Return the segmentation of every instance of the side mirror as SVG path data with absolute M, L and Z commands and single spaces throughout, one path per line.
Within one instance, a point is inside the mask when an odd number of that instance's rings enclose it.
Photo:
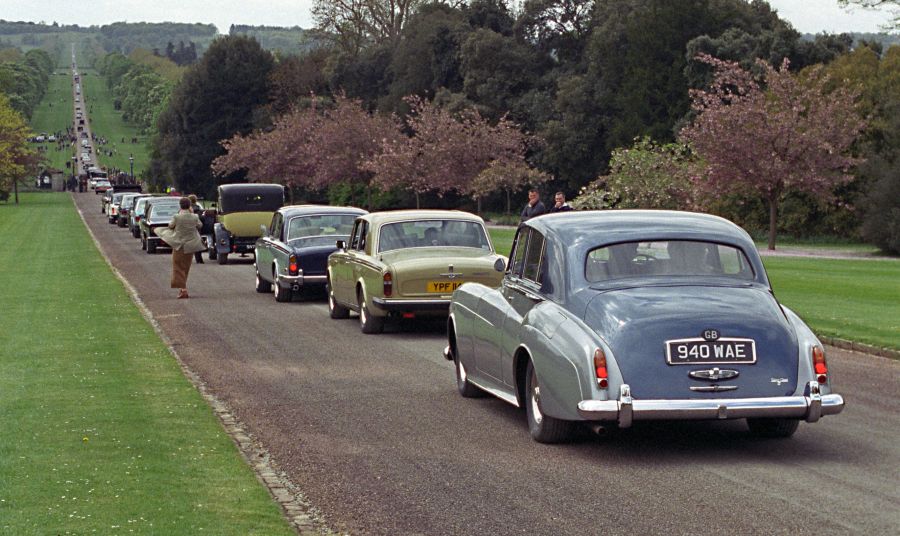
M 502 257 L 500 257 L 496 259 L 496 260 L 493 267 L 494 267 L 495 271 L 502 272 L 504 272 L 506 268 L 506 260 Z
M 267 236 L 270 234 L 266 225 L 260 225 L 261 236 Z
M 336 247 L 340 250 L 346 250 L 346 242 L 343 240 L 337 240 L 336 243 Z

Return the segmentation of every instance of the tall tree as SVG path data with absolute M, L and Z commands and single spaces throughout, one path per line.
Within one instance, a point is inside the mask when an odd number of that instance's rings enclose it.
M 338 47 L 351 56 L 355 56 L 364 48 L 372 44 L 386 43 L 396 43 L 407 20 L 418 7 L 426 3 L 426 0 L 315 0 L 311 11 L 319 29 L 334 39 Z
M 828 93 L 826 89 L 827 79 L 818 69 L 808 73 L 803 81 L 789 71 L 786 60 L 778 70 L 760 61 L 764 77 L 760 81 L 736 64 L 701 55 L 701 59 L 715 68 L 715 78 L 709 91 L 695 90 L 691 92 L 693 107 L 698 114 L 693 123 L 680 132 L 681 139 L 689 143 L 705 163 L 705 169 L 698 181 L 699 187 L 714 195 L 736 192 L 755 196 L 765 201 L 769 210 L 769 249 L 775 249 L 775 244 L 779 203 L 787 193 L 800 192 L 825 200 L 832 195 L 834 188 L 853 180 L 850 171 L 859 161 L 848 154 L 849 149 L 865 125 L 856 109 L 854 92 L 843 87 Z
M 31 134 L 30 128 L 20 114 L 10 106 L 9 100 L 4 94 L 0 93 L 0 198 L 6 201 L 11 190 L 15 192 L 15 203 L 18 203 L 18 183 L 27 177 L 37 173 L 37 167 L 41 160 L 40 155 L 29 146 L 28 139 Z
M 167 108 L 161 113 L 158 123 L 158 135 L 154 143 L 155 159 L 160 161 L 158 169 L 164 170 L 166 178 L 173 181 L 180 190 L 210 195 L 219 183 L 244 179 L 242 174 L 217 178 L 213 176 L 210 166 L 213 160 L 224 152 L 219 142 L 236 134 L 248 134 L 253 128 L 256 109 L 267 102 L 269 93 L 268 76 L 273 66 L 273 59 L 270 53 L 262 49 L 255 39 L 239 35 L 216 38 L 200 61 L 188 70 L 173 91 Z

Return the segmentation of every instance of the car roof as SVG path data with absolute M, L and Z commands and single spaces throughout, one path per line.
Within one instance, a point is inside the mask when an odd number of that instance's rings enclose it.
M 693 239 L 729 243 L 755 249 L 752 239 L 743 229 L 728 220 L 714 215 L 683 211 L 657 210 L 604 210 L 600 211 L 571 211 L 540 216 L 529 220 L 526 225 L 533 227 L 546 235 L 552 235 L 574 248 L 589 241 L 591 247 L 624 242 L 652 239 L 684 240 Z
M 455 210 L 419 209 L 408 209 L 404 210 L 399 210 L 375 212 L 362 216 L 374 225 L 379 225 L 403 221 L 416 220 L 445 219 L 452 219 L 473 221 L 483 223 L 483 219 L 478 216 L 467 212 Z
M 302 205 L 290 205 L 282 207 L 278 210 L 287 218 L 310 214 L 322 214 L 324 213 L 337 214 L 360 215 L 367 214 L 367 211 L 356 207 L 304 204 Z

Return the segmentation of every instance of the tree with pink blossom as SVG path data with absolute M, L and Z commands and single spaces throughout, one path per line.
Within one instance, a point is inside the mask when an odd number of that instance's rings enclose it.
M 246 137 L 237 136 L 222 143 L 228 152 L 214 161 L 213 168 L 216 173 L 225 174 L 238 169 L 246 169 L 253 181 L 272 182 L 318 190 L 340 182 L 361 184 L 369 189 L 374 174 L 363 165 L 381 152 L 382 148 L 401 136 L 397 122 L 393 117 L 369 113 L 360 102 L 337 94 L 331 107 L 320 104 L 303 109 L 296 109 L 277 120 L 273 129 L 268 132 L 256 132 Z
M 375 175 L 375 182 L 385 188 L 402 187 L 417 193 L 435 192 L 440 196 L 452 190 L 464 195 L 473 195 L 477 198 L 500 189 L 516 188 L 510 181 L 516 182 L 530 178 L 535 174 L 520 172 L 528 167 L 525 161 L 525 154 L 532 139 L 521 131 L 516 124 L 503 117 L 493 126 L 475 110 L 471 109 L 455 114 L 419 97 L 412 96 L 405 99 L 412 110 L 406 124 L 411 136 L 386 141 L 380 153 L 366 164 Z M 515 170 L 501 181 L 498 170 Z
M 802 77 L 789 72 L 787 60 L 777 69 L 762 61 L 758 62 L 762 75 L 758 78 L 735 63 L 721 60 L 702 54 L 697 59 L 714 67 L 716 77 L 708 90 L 692 90 L 692 108 L 697 114 L 692 123 L 679 133 L 680 140 L 688 143 L 706 165 L 695 178 L 696 185 L 704 192 L 715 196 L 735 193 L 761 197 L 769 208 L 769 228 L 768 249 L 775 249 L 776 229 L 779 203 L 788 192 L 804 192 L 822 200 L 830 199 L 835 188 L 852 180 L 851 169 L 860 162 L 850 154 L 851 146 L 866 124 L 857 112 L 855 92 L 843 87 L 827 92 L 827 79 L 819 68 L 805 71 Z

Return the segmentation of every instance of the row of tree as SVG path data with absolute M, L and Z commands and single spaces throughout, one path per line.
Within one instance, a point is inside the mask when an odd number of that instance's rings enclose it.
M 17 60 L 0 63 L 0 93 L 7 95 L 11 107 L 27 119 L 30 119 L 34 110 L 44 97 L 49 84 L 49 78 L 55 68 L 55 63 L 46 51 L 38 49 L 31 49 L 23 55 L 19 56 Z
M 823 35 L 806 42 L 763 1 L 723 0 L 692 0 L 675 4 L 661 0 L 586 1 L 566 0 L 528 0 L 516 14 L 502 0 L 475 0 L 468 2 L 362 0 L 358 2 L 316 2 L 315 12 L 321 33 L 330 38 L 330 46 L 290 58 L 275 58 L 250 39 L 233 37 L 219 39 L 179 83 L 160 119 L 151 169 L 155 176 L 189 190 L 210 194 L 217 183 L 248 178 L 258 180 L 264 165 L 222 160 L 214 176 L 209 165 L 226 152 L 219 142 L 240 135 L 226 147 L 237 151 L 242 140 L 275 142 L 276 136 L 250 135 L 254 130 L 277 132 L 288 116 L 298 122 L 313 101 L 309 95 L 342 95 L 379 119 L 397 117 L 407 144 L 421 135 L 414 128 L 416 98 L 433 103 L 463 124 L 471 112 L 495 126 L 504 118 L 543 142 L 527 145 L 526 161 L 533 166 L 532 180 L 553 177 L 547 188 L 572 192 L 608 173 L 611 154 L 645 137 L 663 146 L 686 138 L 680 132 L 702 111 L 692 107 L 691 91 L 712 87 L 716 70 L 702 55 L 728 61 L 761 78 L 760 92 L 768 91 L 766 75 L 774 65 L 796 77 L 805 67 L 851 57 L 849 37 Z M 855 232 L 859 214 L 845 209 L 862 201 L 878 181 L 872 176 L 833 189 L 831 205 L 812 204 L 810 194 L 790 181 L 773 204 L 768 197 L 743 195 L 724 215 L 765 226 L 774 205 L 796 233 Z M 387 159 L 375 154 L 361 160 L 361 185 L 405 187 L 410 196 L 446 194 L 445 182 L 384 181 L 374 163 Z M 329 146 L 321 139 L 301 142 L 287 135 L 281 141 L 280 158 L 297 160 L 297 152 Z M 868 111 L 886 120 L 871 121 L 862 140 L 878 137 L 872 127 L 888 120 L 886 92 L 859 93 L 875 102 Z M 488 196 L 470 180 L 462 180 L 450 195 L 475 195 L 489 203 L 504 203 L 506 195 Z M 851 148 L 857 158 L 872 161 L 877 147 L 860 141 Z M 310 187 L 314 172 L 283 177 L 279 180 Z M 893 56 L 874 46 L 862 46 L 880 66 Z M 317 104 L 314 110 L 324 117 L 340 107 Z M 373 144 L 388 153 L 390 137 Z M 487 177 L 487 166 L 474 175 Z
M 183 69 L 179 68 L 170 60 L 155 55 L 138 48 L 127 57 L 118 53 L 108 54 L 94 65 L 104 77 L 115 98 L 114 106 L 123 112 L 124 119 L 139 127 L 145 133 L 154 133 L 159 116 L 165 107 L 172 89 L 183 73 Z

